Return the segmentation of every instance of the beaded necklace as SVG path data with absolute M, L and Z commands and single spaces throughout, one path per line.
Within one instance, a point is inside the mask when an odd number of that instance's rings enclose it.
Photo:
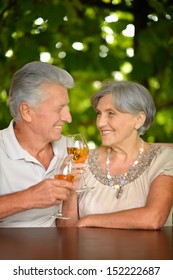
M 129 171 L 131 171 L 137 164 L 138 166 L 139 161 L 141 158 L 144 151 L 144 142 L 141 138 L 141 145 L 139 151 L 139 152 L 136 159 L 133 163 L 133 164 L 126 173 L 123 174 L 118 177 L 120 177 L 119 184 L 116 184 L 115 186 L 113 178 L 110 173 L 110 164 L 111 152 L 111 148 L 109 147 L 107 148 L 106 159 L 106 175 L 108 179 L 109 183 L 108 184 L 110 187 L 115 189 L 116 190 L 116 194 L 115 195 L 117 199 L 121 196 L 123 191 L 123 187 L 126 183 L 127 182 L 126 179 L 127 176 Z

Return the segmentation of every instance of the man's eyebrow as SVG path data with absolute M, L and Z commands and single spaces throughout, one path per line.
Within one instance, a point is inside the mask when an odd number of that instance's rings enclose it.
M 54 107 L 57 108 L 61 108 L 67 106 L 69 106 L 69 103 L 65 103 L 67 104 L 60 104 Z

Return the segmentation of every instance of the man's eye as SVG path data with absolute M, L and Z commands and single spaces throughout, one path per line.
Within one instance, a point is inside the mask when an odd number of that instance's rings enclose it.
M 58 113 L 62 110 L 60 109 L 56 109 L 55 112 Z

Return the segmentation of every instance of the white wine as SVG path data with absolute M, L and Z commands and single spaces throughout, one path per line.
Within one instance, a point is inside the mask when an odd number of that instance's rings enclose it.
M 73 160 L 78 163 L 83 163 L 86 159 L 88 155 L 89 151 L 89 148 L 87 147 L 81 148 L 71 147 L 67 147 L 67 150 L 68 154 L 73 154 Z
M 55 174 L 54 177 L 56 179 L 65 180 L 70 182 L 74 182 L 74 175 L 70 174 L 65 175 L 63 174 Z

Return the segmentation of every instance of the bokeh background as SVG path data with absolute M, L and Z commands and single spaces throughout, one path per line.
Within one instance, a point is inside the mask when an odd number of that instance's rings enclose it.
M 89 142 L 94 142 L 96 146 L 100 144 L 100 137 L 95 124 L 96 115 L 90 104 L 90 96 L 99 89 L 104 80 L 133 80 L 141 83 L 149 89 L 155 101 L 157 112 L 155 121 L 143 138 L 148 141 L 154 142 L 173 142 L 173 0 L 167 0 L 52 0 L 0 0 L 0 129 L 6 127 L 11 119 L 8 107 L 8 92 L 12 76 L 17 69 L 29 61 L 40 60 L 54 64 L 69 71 L 75 80 L 75 87 L 70 90 L 70 108 L 73 119 L 72 124 L 64 126 L 64 134 L 82 132 Z

